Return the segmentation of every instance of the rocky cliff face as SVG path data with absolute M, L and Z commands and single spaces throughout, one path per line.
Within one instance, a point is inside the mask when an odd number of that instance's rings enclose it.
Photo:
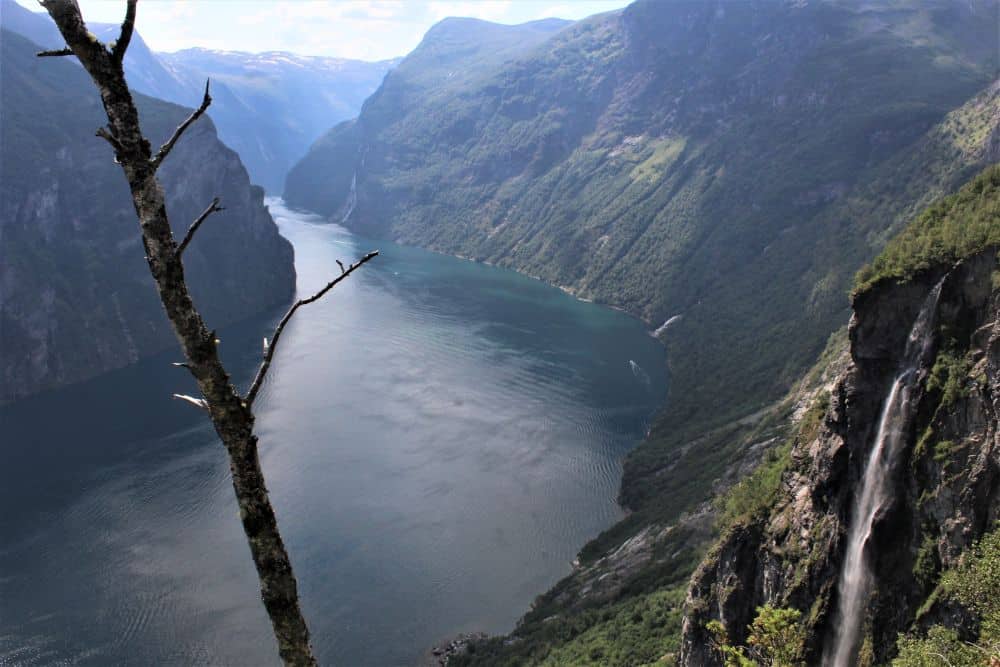
M 82 69 L 69 62 L 34 57 L 38 47 L 15 34 L 4 31 L 1 57 L 4 79 L 0 100 L 4 118 L 0 131 L 3 176 L 0 191 L 0 401 L 11 400 L 41 390 L 82 380 L 175 344 L 145 263 L 139 232 L 127 185 L 107 146 L 93 132 L 105 122 L 97 95 Z M 182 233 L 216 195 L 226 210 L 211 217 L 185 254 L 186 271 L 193 295 L 210 326 L 221 327 L 289 299 L 294 288 L 293 249 L 280 235 L 263 202 L 263 190 L 251 185 L 238 156 L 218 141 L 213 124 L 206 117 L 190 128 L 160 172 L 175 233 Z M 163 141 L 190 110 L 150 98 L 136 96 L 144 127 L 153 144 Z
M 910 419 L 902 426 L 904 446 L 891 470 L 892 501 L 879 509 L 866 551 L 874 577 L 874 589 L 867 605 L 860 644 L 865 657 L 881 664 L 894 655 L 897 635 L 918 624 L 970 625 L 946 605 L 928 601 L 942 569 L 956 564 L 965 550 L 1000 519 L 1000 292 L 997 288 L 997 251 L 994 247 L 951 266 L 928 269 L 906 283 L 884 281 L 856 297 L 850 331 L 851 363 L 834 387 L 822 428 L 814 438 L 800 440 L 794 447 L 778 501 L 766 515 L 733 524 L 697 570 L 689 590 L 680 663 L 684 665 L 722 665 L 706 625 L 712 618 L 721 621 L 733 643 L 743 644 L 757 607 L 767 604 L 801 610 L 807 627 L 808 664 L 817 664 L 833 632 L 848 524 L 888 390 L 900 368 L 906 337 L 929 292 L 941 281 L 941 293 L 936 307 L 937 325 L 927 334 L 933 360 L 921 366 Z

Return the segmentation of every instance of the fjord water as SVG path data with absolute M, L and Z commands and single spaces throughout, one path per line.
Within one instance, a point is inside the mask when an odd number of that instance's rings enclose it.
M 311 293 L 338 271 L 335 259 L 351 260 L 375 246 L 383 253 L 317 303 L 302 309 L 286 330 L 257 406 L 262 461 L 321 662 L 348 665 L 412 665 L 432 643 L 462 631 L 508 631 L 535 596 L 568 572 L 577 548 L 622 515 L 614 502 L 623 455 L 639 440 L 665 394 L 665 353 L 639 322 L 512 272 L 358 237 L 273 203 L 272 212 L 295 247 L 299 295 Z M 0 471 L 0 663 L 257 664 L 275 663 L 275 651 L 230 487 L 226 457 L 203 414 L 168 395 L 194 390 L 167 354 L 87 383 L 17 403 L 0 411 L 4 465 Z M 221 331 L 221 352 L 244 387 L 259 355 L 260 343 L 281 312 Z

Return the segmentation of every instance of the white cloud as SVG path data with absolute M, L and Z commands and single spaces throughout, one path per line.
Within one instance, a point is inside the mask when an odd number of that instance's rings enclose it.
M 562 18 L 573 15 L 572 8 L 566 4 L 560 4 L 558 5 L 551 6 L 535 15 L 535 19 L 552 18 Z
M 138 6 L 137 29 L 153 51 L 169 51 L 197 47 L 239 51 L 290 51 L 308 55 L 322 55 L 375 60 L 401 56 L 413 49 L 433 24 L 447 16 L 464 16 L 505 23 L 519 23 L 553 15 L 574 19 L 625 5 L 627 0 L 575 0 L 554 5 L 536 0 L 154 0 L 145 0 Z M 87 21 L 120 22 L 124 13 L 124 0 L 79 0 Z M 33 11 L 38 11 L 36 0 L 16 0 Z
M 447 17 L 468 17 L 494 21 L 501 21 L 509 16 L 512 6 L 511 0 L 488 0 L 466 1 L 435 0 L 429 3 L 428 10 L 435 22 Z

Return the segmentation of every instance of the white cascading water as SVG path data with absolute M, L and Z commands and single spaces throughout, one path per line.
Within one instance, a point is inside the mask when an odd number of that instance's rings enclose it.
M 911 417 L 911 394 L 932 342 L 931 330 L 943 282 L 943 278 L 927 297 L 909 335 L 904 356 L 904 369 L 895 379 L 883 406 L 874 443 L 865 466 L 860 495 L 853 509 L 847 543 L 844 566 L 838 583 L 839 601 L 834 641 L 823 663 L 834 667 L 849 667 L 856 663 L 859 639 L 871 590 L 872 574 L 866 551 L 878 513 L 891 498 L 891 471 L 900 448 L 904 441 L 907 424 Z
M 355 208 L 357 199 L 356 186 L 357 173 L 356 169 L 352 176 L 348 197 L 345 206 L 345 213 L 341 216 L 340 224 L 345 224 Z

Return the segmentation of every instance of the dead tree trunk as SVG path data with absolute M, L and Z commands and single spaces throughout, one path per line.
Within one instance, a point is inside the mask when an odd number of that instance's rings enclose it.
M 76 56 L 97 85 L 109 123 L 96 134 L 110 143 L 129 185 L 140 226 L 147 261 L 165 310 L 187 358 L 186 366 L 197 381 L 203 398 L 182 397 L 206 409 L 229 456 L 232 480 L 241 518 L 259 578 L 262 598 L 273 627 L 281 659 L 288 665 L 315 665 L 306 622 L 301 612 L 293 570 L 280 535 L 259 462 L 252 403 L 270 363 L 280 330 L 299 306 L 312 302 L 378 253 L 371 253 L 341 272 L 335 280 L 314 297 L 296 302 L 282 321 L 266 351 L 265 359 L 246 398 L 236 390 L 218 356 L 215 334 L 208 329 L 192 301 L 185 282 L 181 252 L 204 219 L 218 208 L 216 200 L 197 220 L 180 246 L 175 242 L 166 214 L 164 193 L 155 173 L 185 129 L 202 115 L 211 102 L 207 83 L 202 104 L 155 154 L 141 131 L 138 114 L 124 76 L 123 59 L 134 28 L 136 0 L 128 0 L 126 14 L 118 41 L 106 46 L 88 32 L 76 0 L 39 0 L 59 28 L 67 48 L 43 52 L 39 56 Z

